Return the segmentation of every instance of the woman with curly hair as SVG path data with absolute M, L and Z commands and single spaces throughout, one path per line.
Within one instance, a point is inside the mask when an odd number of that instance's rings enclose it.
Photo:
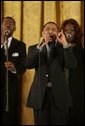
M 69 124 L 84 124 L 84 50 L 82 46 L 82 34 L 81 29 L 78 23 L 75 19 L 70 18 L 70 19 L 65 20 L 62 25 L 61 28 L 61 29 L 65 35 L 68 42 L 69 43 L 70 43 L 72 48 L 71 48 L 74 52 L 75 56 L 77 60 L 77 63 L 76 68 L 68 69 L 70 70 L 66 69 L 66 76 L 67 82 L 69 85 L 70 90 L 72 98 L 73 104 L 73 105 L 70 109 L 70 119 Z

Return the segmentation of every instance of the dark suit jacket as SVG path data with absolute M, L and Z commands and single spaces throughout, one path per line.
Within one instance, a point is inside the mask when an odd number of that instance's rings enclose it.
M 15 66 L 17 73 L 15 74 L 9 71 L 8 74 L 8 86 L 9 102 L 9 111 L 16 111 L 16 110 L 18 107 L 18 103 L 20 102 L 18 98 L 20 94 L 20 88 L 19 90 L 20 86 L 19 88 L 20 85 L 19 85 L 21 82 L 21 75 L 25 70 L 24 63 L 25 65 L 26 51 L 26 47 L 25 43 L 22 42 L 17 40 L 18 39 L 12 38 L 12 41 L 10 46 L 8 50 L 8 57 L 9 61 L 13 62 Z M 6 100 L 7 100 L 6 97 L 7 96 L 6 91 L 7 93 L 6 88 L 6 69 L 4 65 L 4 63 L 6 60 L 6 56 L 4 55 L 4 51 L 5 50 L 1 49 L 1 83 L 0 81 L 1 93 L 0 91 L 1 95 L 1 109 L 5 110 L 6 108 L 6 103 L 7 105 Z
M 76 61 L 75 57 L 73 53 L 72 48 L 64 49 L 63 49 L 62 45 L 58 44 L 52 46 L 52 51 L 50 61 L 50 66 L 49 64 L 50 70 L 50 75 L 52 83 L 52 91 L 55 101 L 56 105 L 59 107 L 70 107 L 72 104 L 72 102 L 68 85 L 67 86 L 66 81 L 64 71 L 64 67 L 70 68 L 71 69 L 72 67 L 76 67 L 77 62 Z M 29 94 L 27 101 L 27 106 L 32 107 L 35 109 L 40 109 L 42 105 L 42 103 L 44 96 L 45 90 L 47 85 L 48 79 L 47 75 L 49 74 L 48 71 L 48 67 L 47 50 L 45 46 L 41 52 L 35 47 L 38 45 L 32 45 L 34 46 L 30 46 L 28 52 L 28 56 L 26 66 L 28 69 L 35 68 L 35 74 L 34 78 Z

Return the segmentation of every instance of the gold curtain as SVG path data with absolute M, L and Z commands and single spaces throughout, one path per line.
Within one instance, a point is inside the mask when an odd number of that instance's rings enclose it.
M 82 31 L 84 32 L 84 1 L 2 1 L 1 4 L 1 22 L 5 16 L 12 16 L 16 21 L 16 28 L 17 28 L 14 34 L 14 37 L 25 42 L 27 46 L 27 52 L 28 50 L 29 45 L 32 45 L 38 43 L 40 38 L 42 26 L 47 22 L 50 21 L 58 22 L 57 23 L 59 27 L 63 21 L 68 18 L 73 18 L 77 20 L 78 22 L 82 27 Z M 21 120 L 21 124 L 24 125 L 33 125 L 34 123 L 33 112 L 31 108 L 27 108 L 26 105 L 27 96 L 28 96 L 30 88 L 34 75 L 34 69 L 30 70 L 27 70 L 23 76 L 22 93 L 22 99 L 21 106 L 22 104 Z

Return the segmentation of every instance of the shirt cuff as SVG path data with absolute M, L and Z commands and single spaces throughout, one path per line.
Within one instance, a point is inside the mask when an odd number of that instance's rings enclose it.
M 67 48 L 71 47 L 71 43 L 67 43 L 66 45 L 63 45 L 63 48 Z
M 41 47 L 38 45 L 37 44 L 37 49 L 41 52 L 43 49 L 43 47 Z
M 11 68 L 10 71 L 15 74 L 17 73 L 15 66 L 14 68 Z

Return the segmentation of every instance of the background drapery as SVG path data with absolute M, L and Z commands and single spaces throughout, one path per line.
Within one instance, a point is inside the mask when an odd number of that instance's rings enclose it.
M 40 37 L 43 24 L 47 23 L 49 21 L 53 21 L 57 23 L 59 27 L 65 19 L 69 18 L 73 18 L 76 19 L 81 26 L 82 28 L 83 34 L 84 32 L 84 1 L 2 1 L 1 4 L 1 22 L 5 16 L 12 16 L 16 21 L 16 30 L 14 34 L 14 37 L 25 42 L 27 47 L 27 51 L 29 46 L 35 44 L 39 42 Z M 29 93 L 30 88 L 34 75 L 34 69 L 30 70 L 27 70 L 23 76 L 22 93 L 22 98 L 21 103 L 22 107 L 21 112 L 21 124 L 24 125 L 33 125 L 34 123 L 33 112 L 31 108 L 27 108 L 26 105 L 27 96 Z M 83 43 L 84 37 L 82 40 L 82 44 L 84 43 L 84 41 Z

